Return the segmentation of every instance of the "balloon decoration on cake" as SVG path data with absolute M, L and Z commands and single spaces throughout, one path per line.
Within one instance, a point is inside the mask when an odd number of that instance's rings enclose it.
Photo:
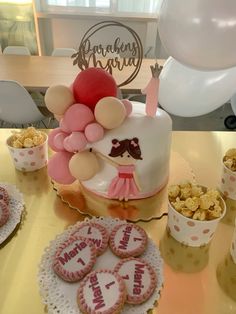
M 133 116 L 129 117 L 132 113 L 132 103 L 127 99 L 118 99 L 119 92 L 118 87 L 130 83 L 138 74 L 142 61 L 143 51 L 141 42 L 137 34 L 130 28 L 118 22 L 100 22 L 90 29 L 82 39 L 77 53 L 72 56 L 74 65 L 78 65 L 81 71 L 69 87 L 59 85 L 48 88 L 45 97 L 46 106 L 55 116 L 59 123 L 59 127 L 53 130 L 49 135 L 49 145 L 55 153 L 49 161 L 48 166 L 48 173 L 53 180 L 60 184 L 72 184 L 75 180 L 88 181 L 96 175 L 95 182 L 100 175 L 105 177 L 106 183 L 103 187 L 105 191 L 105 197 L 122 200 L 135 199 L 150 196 L 165 185 L 168 174 L 170 133 L 171 129 L 171 120 L 167 114 L 162 111 L 156 114 L 158 102 L 159 76 L 162 69 L 157 63 L 151 67 L 152 75 L 143 93 L 146 94 L 146 106 L 141 104 L 141 109 L 134 109 Z M 149 131 L 158 135 L 161 127 L 161 140 L 165 141 L 166 148 L 164 154 L 166 158 L 163 162 L 165 170 L 160 177 L 158 168 L 159 180 L 146 190 L 141 187 L 136 169 L 136 162 L 143 161 L 143 154 L 147 157 L 145 161 L 148 165 L 153 157 L 149 158 L 151 141 Z M 114 27 L 114 31 L 121 28 L 125 38 L 118 37 L 114 39 L 114 43 L 103 47 L 99 45 L 91 46 L 94 35 L 109 27 Z M 117 84 L 112 75 L 113 69 L 121 72 L 124 67 L 130 67 L 129 76 Z M 109 149 L 110 153 L 97 146 L 110 142 L 104 145 Z M 107 53 L 114 53 L 115 57 L 107 57 Z M 110 166 L 113 166 L 113 171 L 108 171 Z M 147 129 L 144 133 L 141 128 Z M 142 126 L 137 131 L 138 125 Z M 148 171 L 143 171 L 148 176 Z M 165 125 L 163 130 L 161 124 Z M 149 144 L 143 143 L 149 141 Z M 142 144 L 144 148 L 142 153 Z M 124 127 L 125 131 L 121 132 Z
M 161 41 L 166 51 L 170 57 L 165 64 L 160 79 L 160 96 L 159 100 L 160 104 L 164 109 L 173 114 L 178 116 L 189 117 L 198 116 L 209 113 L 223 105 L 232 97 L 236 90 L 234 82 L 236 81 L 236 43 L 235 39 L 236 35 L 236 1 L 232 0 L 227 0 L 223 2 L 220 0 L 193 0 L 189 1 L 171 0 L 164 0 L 160 9 L 158 23 L 158 29 Z
M 99 68 L 89 68 L 79 73 L 76 78 L 71 88 L 59 85 L 48 88 L 45 97 L 45 102 L 48 109 L 58 118 L 59 115 L 60 126 L 50 132 L 48 142 L 52 150 L 56 152 L 49 161 L 48 166 L 48 172 L 51 178 L 57 182 L 63 184 L 68 184 L 72 183 L 77 179 L 82 181 L 92 178 L 99 170 L 99 164 L 95 153 L 89 150 L 89 144 L 102 140 L 106 131 L 120 126 L 132 111 L 132 104 L 128 99 L 122 100 L 115 97 L 117 93 L 117 88 L 114 78 L 107 72 Z

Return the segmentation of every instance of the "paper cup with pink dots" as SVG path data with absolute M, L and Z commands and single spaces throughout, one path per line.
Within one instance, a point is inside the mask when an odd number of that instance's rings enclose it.
M 235 227 L 232 241 L 230 251 L 232 258 L 235 264 L 236 264 L 236 220 L 235 222 Z
M 179 242 L 185 245 L 193 247 L 198 247 L 206 245 L 211 241 L 213 237 L 219 222 L 224 217 L 226 210 L 225 202 L 217 191 L 212 189 L 208 189 L 199 185 L 194 185 L 190 184 L 189 187 L 185 187 L 181 190 L 181 185 L 178 185 L 179 194 L 174 198 L 169 196 L 168 207 L 168 217 L 167 230 L 173 238 L 174 238 Z
M 225 197 L 235 200 L 236 200 L 236 149 L 232 148 L 228 150 L 223 158 L 222 165 L 222 171 L 220 184 L 219 188 L 222 193 L 223 193 Z
M 37 133 L 32 137 L 25 137 L 25 139 L 21 141 L 22 137 L 21 138 L 20 132 L 16 135 L 15 133 L 7 139 L 7 145 L 13 162 L 16 169 L 25 172 L 29 172 L 37 170 L 42 168 L 46 166 L 48 162 L 48 138 L 47 134 L 41 131 L 36 131 Z M 29 133 L 33 134 L 32 127 Z M 24 144 L 25 140 L 25 145 L 31 147 L 25 147 Z M 27 132 L 28 129 L 23 130 Z M 19 138 L 17 138 L 19 134 Z

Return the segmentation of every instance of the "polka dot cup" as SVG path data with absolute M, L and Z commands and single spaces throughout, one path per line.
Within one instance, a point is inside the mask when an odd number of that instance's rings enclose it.
M 48 139 L 47 134 L 42 132 L 45 137 L 45 141 L 41 145 L 30 148 L 15 148 L 9 145 L 11 141 L 11 136 L 7 141 L 7 145 L 14 164 L 16 169 L 17 169 L 24 172 L 29 172 L 37 170 L 42 168 L 47 165 L 48 161 L 48 143 L 47 145 Z
M 236 172 L 234 172 L 228 168 L 223 164 L 220 186 L 219 188 L 222 193 L 228 198 L 235 200 L 236 200 Z
M 223 213 L 220 217 L 216 219 L 203 221 L 197 220 L 192 219 L 184 216 L 175 210 L 169 202 L 168 207 L 168 226 L 167 228 L 173 238 L 174 238 L 179 242 L 189 246 L 195 247 L 199 247 L 208 244 L 213 237 L 215 231 L 219 222 L 224 216 L 226 211 L 226 207 L 223 199 L 221 197 L 221 205 L 223 209 Z

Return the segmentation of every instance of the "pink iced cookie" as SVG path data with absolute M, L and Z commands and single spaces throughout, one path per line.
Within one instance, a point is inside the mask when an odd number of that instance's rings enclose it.
M 8 205 L 9 203 L 9 195 L 6 189 L 2 187 L 0 187 L 0 200 L 4 202 Z
M 157 278 L 155 272 L 151 266 L 145 261 L 143 259 L 130 257 L 130 258 L 121 260 L 116 266 L 114 271 L 118 273 L 122 277 L 125 282 L 127 291 L 127 303 L 135 304 L 139 304 L 144 302 L 148 300 L 153 293 L 156 287 L 157 282 Z
M 80 309 L 83 313 L 93 314 L 97 313 L 102 314 L 114 314 L 119 313 L 123 306 L 126 298 L 126 290 L 124 282 L 122 278 L 116 273 L 110 270 L 97 270 L 99 271 L 94 271 L 87 275 L 83 280 L 78 290 L 77 299 L 78 304 Z
M 146 247 L 147 241 L 147 236 L 145 231 L 140 227 L 131 223 L 126 223 L 128 224 L 117 225 L 112 231 L 110 237 L 110 247 L 114 254 L 122 258 L 128 257 L 137 256 L 141 255 L 144 251 Z
M 9 208 L 7 204 L 7 203 L 2 200 L 0 200 L 0 227 L 2 226 L 8 221 L 10 213 Z
M 96 250 L 93 244 L 87 240 L 74 236 L 68 240 L 61 244 L 56 253 L 54 257 L 53 266 L 54 271 L 58 274 L 57 275 L 66 281 L 73 282 L 78 281 L 81 279 L 91 270 L 95 263 L 96 259 Z
M 105 227 L 97 223 L 90 222 L 86 222 L 80 224 L 77 229 L 73 234 L 73 236 L 79 236 L 85 238 L 86 238 L 93 243 L 96 249 L 97 253 L 97 255 L 101 255 L 106 249 L 108 245 L 109 235 L 109 234 Z

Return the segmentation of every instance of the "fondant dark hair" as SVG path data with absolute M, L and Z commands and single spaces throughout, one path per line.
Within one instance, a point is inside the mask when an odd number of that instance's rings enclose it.
M 123 153 L 127 151 L 134 159 L 138 159 L 142 160 L 138 137 L 137 139 L 136 137 L 132 139 L 127 139 L 119 141 L 120 140 L 114 139 L 112 141 L 112 146 L 111 151 L 109 154 L 109 156 L 113 157 L 122 156 Z

